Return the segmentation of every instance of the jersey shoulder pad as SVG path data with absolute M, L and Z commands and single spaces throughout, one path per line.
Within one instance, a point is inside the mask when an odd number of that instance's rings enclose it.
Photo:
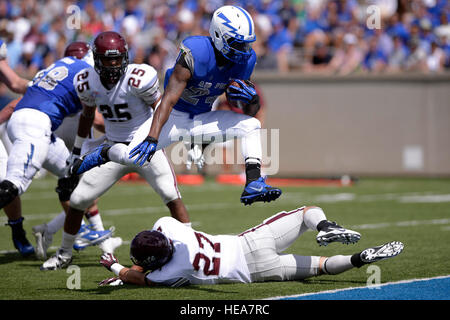
M 94 94 L 96 85 L 99 80 L 96 72 L 94 68 L 89 66 L 83 69 L 76 73 L 73 80 L 73 84 L 80 100 L 84 104 L 90 106 L 95 106 L 95 96 Z
M 191 36 L 182 41 L 180 47 L 181 51 L 180 54 L 184 54 L 185 59 L 190 69 L 192 74 L 202 76 L 206 75 L 209 68 L 209 65 L 212 60 L 212 56 L 214 56 L 214 51 L 209 37 L 203 36 Z
M 147 64 L 130 64 L 127 69 L 127 77 L 125 80 L 129 89 L 133 94 L 142 99 L 149 104 L 153 104 L 160 96 L 159 83 L 157 71 L 151 66 Z

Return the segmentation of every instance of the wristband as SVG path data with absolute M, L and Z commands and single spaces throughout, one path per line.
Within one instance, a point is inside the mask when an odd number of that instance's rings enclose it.
M 120 271 L 124 268 L 125 268 L 125 267 L 118 263 L 113 263 L 115 264 L 111 265 L 111 271 L 117 276 L 119 276 Z

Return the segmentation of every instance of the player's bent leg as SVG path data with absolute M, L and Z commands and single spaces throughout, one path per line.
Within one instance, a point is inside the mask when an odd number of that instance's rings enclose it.
M 10 204 L 17 197 L 19 193 L 19 189 L 18 188 L 15 184 L 10 181 L 6 180 L 4 180 L 0 182 L 0 209 L 1 209 Z
M 12 238 L 14 246 L 19 252 L 24 257 L 31 255 L 35 250 L 26 237 L 26 232 L 23 228 L 22 220 L 23 222 L 24 218 L 22 217 L 21 204 L 20 196 L 16 196 L 9 204 L 4 207 L 4 211 L 8 218 L 8 224 L 12 229 Z
M 151 162 L 148 165 L 136 170 L 150 185 L 158 194 L 166 205 L 167 205 L 173 217 L 183 223 L 187 224 L 190 222 L 188 213 L 181 198 L 181 195 L 178 189 L 176 176 L 164 151 L 165 150 L 158 150 L 154 155 Z
M 257 233 L 267 233 L 262 237 L 266 238 L 273 239 L 275 247 L 275 251 L 278 253 L 282 252 L 292 245 L 308 228 L 303 221 L 303 217 L 304 207 L 287 212 L 283 211 L 278 213 L 264 220 L 263 223 L 242 233 L 241 235 L 247 234 L 247 235 L 255 238 Z
M 31 109 L 22 109 L 12 114 L 7 127 L 9 137 L 13 143 L 8 159 L 6 179 L 12 182 L 19 189 L 19 195 L 25 192 L 31 183 L 34 176 L 41 168 L 47 157 L 51 139 L 51 123 L 49 117 L 43 113 L 39 111 Z
M 65 268 L 69 266 L 72 261 L 72 247 L 76 237 L 77 232 L 80 228 L 83 215 L 84 211 L 71 208 L 70 207 L 65 220 L 61 246 L 56 253 L 56 254 L 47 260 L 40 266 L 40 270 L 55 270 Z
M 185 206 L 182 200 L 180 199 L 176 199 L 167 203 L 167 206 L 169 209 L 172 217 L 176 219 L 186 225 L 190 227 L 191 225 L 189 215 Z
M 24 218 L 22 216 L 21 218 L 14 220 L 9 219 L 7 223 L 12 229 L 12 238 L 14 246 L 19 252 L 23 257 L 29 256 L 35 252 L 33 247 L 27 239 L 25 230 L 23 228 L 23 222 Z
M 348 229 L 342 227 L 333 222 L 328 221 L 321 207 L 311 206 L 304 209 L 304 219 L 305 223 L 311 230 L 315 230 L 319 231 L 316 237 L 316 241 L 321 245 L 325 246 L 333 242 L 340 242 L 346 244 L 355 243 L 360 240 L 361 236 L 358 232 Z

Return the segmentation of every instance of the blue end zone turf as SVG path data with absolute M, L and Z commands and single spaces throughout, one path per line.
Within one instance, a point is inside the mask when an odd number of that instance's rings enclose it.
M 374 286 L 372 287 L 352 288 L 319 293 L 306 294 L 297 296 L 283 297 L 278 298 L 284 300 L 450 300 L 450 276 L 436 278 L 412 280 L 413 281 L 404 281 L 395 283 L 381 284 L 378 288 Z

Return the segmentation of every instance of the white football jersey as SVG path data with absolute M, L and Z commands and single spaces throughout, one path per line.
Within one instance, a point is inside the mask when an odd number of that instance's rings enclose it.
M 125 73 L 117 84 L 109 90 L 103 86 L 97 73 L 94 68 L 87 68 L 80 71 L 74 78 L 74 85 L 81 102 L 85 105 L 98 108 L 99 112 L 103 114 L 105 121 L 105 125 L 106 137 L 110 140 L 116 142 L 130 142 L 138 128 L 151 116 L 153 111 L 151 105 L 157 101 L 161 95 L 159 88 L 159 83 L 156 70 L 148 64 L 129 64 Z
M 158 230 L 172 240 L 174 247 L 174 252 L 171 260 L 161 268 L 147 274 L 147 278 L 152 282 L 174 287 L 180 286 L 188 283 L 195 284 L 210 284 L 235 282 L 250 283 L 250 275 L 238 236 L 226 235 L 210 235 L 190 228 L 172 217 L 163 217 L 156 221 L 153 230 Z

